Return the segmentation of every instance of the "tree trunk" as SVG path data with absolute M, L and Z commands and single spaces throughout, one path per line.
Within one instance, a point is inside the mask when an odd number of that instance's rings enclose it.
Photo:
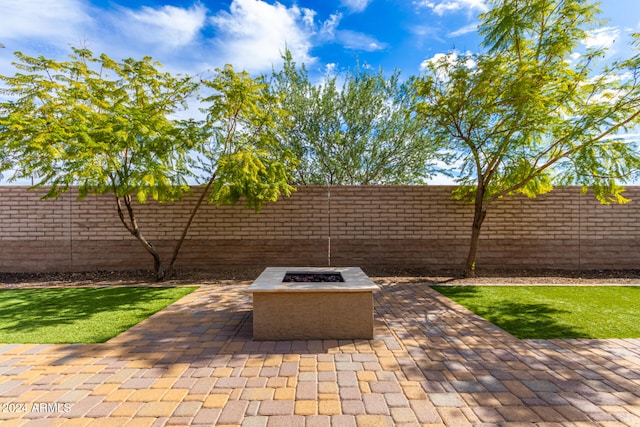
M 165 279 L 165 274 L 161 259 L 155 247 L 145 240 L 144 241 L 139 239 L 141 242 L 152 256 L 154 260 L 154 271 L 157 281 L 160 282 Z M 149 247 L 146 246 L 149 245 Z
M 467 278 L 476 278 L 476 257 L 479 244 L 479 239 L 483 222 L 486 216 L 486 209 L 483 202 L 482 192 L 479 191 L 479 197 L 476 197 L 474 212 L 474 217 L 472 227 L 470 246 L 465 266 L 464 277 Z
M 165 274 L 160 255 L 154 245 L 149 242 L 139 229 L 131 201 L 131 196 L 126 196 L 122 197 L 128 213 L 129 223 L 125 218 L 120 198 L 116 196 L 117 207 L 119 216 L 122 223 L 125 227 L 143 246 L 153 258 L 154 262 L 154 271 L 157 281 L 163 281 L 165 278 Z
M 181 248 L 183 244 L 192 223 L 197 213 L 210 189 L 216 178 L 215 172 L 210 179 L 205 187 L 192 211 L 187 223 L 186 223 L 182 233 L 174 248 L 173 254 L 168 267 L 167 274 L 168 278 L 172 276 L 174 271 L 174 265 L 178 257 Z

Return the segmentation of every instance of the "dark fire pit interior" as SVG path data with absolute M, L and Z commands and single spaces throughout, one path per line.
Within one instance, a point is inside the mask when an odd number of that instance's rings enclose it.
M 321 272 L 317 273 L 305 272 L 287 272 L 284 277 L 283 282 L 344 282 L 343 276 L 339 273 L 325 273 Z

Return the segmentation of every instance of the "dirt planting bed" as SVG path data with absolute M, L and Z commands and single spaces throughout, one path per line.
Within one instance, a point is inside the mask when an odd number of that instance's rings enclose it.
M 381 269 L 363 268 L 366 274 L 377 282 L 394 281 L 403 281 L 420 282 L 426 285 L 602 285 L 640 285 L 640 270 L 601 270 L 583 271 L 529 270 L 479 271 L 478 277 L 473 279 L 464 279 L 458 271 L 428 271 L 413 269 Z M 260 275 L 264 268 L 229 268 L 215 271 L 179 271 L 172 279 L 159 283 L 155 281 L 152 272 L 143 270 L 135 271 L 100 271 L 73 273 L 0 273 L 0 288 L 42 287 L 63 286 L 123 286 L 158 285 L 169 286 L 193 284 L 215 284 L 229 282 L 250 282 Z

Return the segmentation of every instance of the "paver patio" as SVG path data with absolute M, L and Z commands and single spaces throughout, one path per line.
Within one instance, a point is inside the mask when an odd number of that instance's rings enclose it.
M 5 426 L 150 426 L 201 425 L 289 426 L 485 425 L 640 426 L 640 340 L 518 340 L 420 283 L 397 282 L 384 285 L 375 294 L 376 333 L 373 340 L 260 342 L 252 341 L 251 298 L 245 291 L 247 284 L 205 286 L 103 345 L 0 345 L 0 425 Z

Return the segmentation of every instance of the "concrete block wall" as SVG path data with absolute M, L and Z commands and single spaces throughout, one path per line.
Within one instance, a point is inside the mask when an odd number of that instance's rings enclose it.
M 451 199 L 452 186 L 372 186 L 334 187 L 310 186 L 300 188 L 290 197 L 265 206 L 257 214 L 241 205 L 219 207 L 204 204 L 194 221 L 180 255 L 177 267 L 185 269 L 212 269 L 231 266 L 260 267 L 290 265 L 320 266 L 324 265 L 424 269 L 461 268 L 467 252 L 473 208 Z M 478 267 L 585 269 L 639 269 L 640 260 L 640 187 L 628 187 L 626 195 L 634 201 L 626 205 L 600 205 L 591 194 L 582 194 L 579 188 L 565 187 L 534 199 L 517 196 L 499 200 L 490 210 L 483 229 L 478 258 Z M 78 199 L 75 190 L 55 200 L 40 200 L 45 191 L 31 191 L 24 187 L 0 186 L 0 272 L 26 272 L 149 269 L 152 259 L 120 223 L 113 197 L 106 196 Z M 168 258 L 201 188 L 194 188 L 194 194 L 180 202 L 160 204 L 153 202 L 137 206 L 140 227 L 150 241 Z

